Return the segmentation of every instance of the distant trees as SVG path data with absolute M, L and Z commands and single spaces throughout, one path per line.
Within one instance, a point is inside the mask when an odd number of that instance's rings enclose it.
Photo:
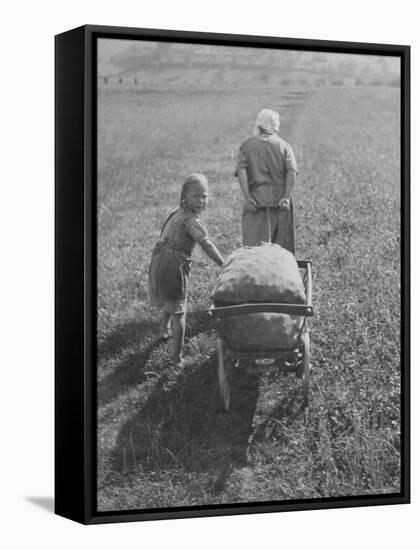
M 388 56 L 370 56 L 289 50 L 257 49 L 250 51 L 246 48 L 223 47 L 165 42 L 146 42 L 140 44 L 136 44 L 111 56 L 107 63 L 106 77 L 100 76 L 104 84 L 113 81 L 122 84 L 122 76 L 137 85 L 136 76 L 140 71 L 171 68 L 183 70 L 211 70 L 216 72 L 217 76 L 229 79 L 228 74 L 235 71 L 239 76 L 243 74 L 245 80 L 250 78 L 260 80 L 265 86 L 279 81 L 285 85 L 293 83 L 318 86 L 333 85 L 379 86 L 384 85 L 399 86 L 399 66 Z

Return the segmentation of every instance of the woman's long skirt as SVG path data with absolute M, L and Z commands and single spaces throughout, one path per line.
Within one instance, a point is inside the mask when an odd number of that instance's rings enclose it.
M 295 254 L 295 229 L 293 200 L 291 196 L 289 204 L 289 210 L 280 211 L 278 207 L 269 207 L 270 223 L 270 228 L 268 222 L 266 208 L 262 208 L 255 211 L 250 211 L 244 210 L 242 217 L 242 228 L 243 246 L 256 246 L 260 241 L 269 242 L 269 228 L 271 231 L 271 242 L 278 244 L 284 248 Z

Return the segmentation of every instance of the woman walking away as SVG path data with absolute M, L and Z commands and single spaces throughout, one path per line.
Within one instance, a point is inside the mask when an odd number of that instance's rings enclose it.
M 235 175 L 238 177 L 240 185 L 245 201 L 242 220 L 242 228 L 243 246 L 254 246 L 261 241 L 268 241 L 270 236 L 271 242 L 276 243 L 295 254 L 295 230 L 293 204 L 291 193 L 296 181 L 297 167 L 293 151 L 290 145 L 277 135 L 280 125 L 280 118 L 277 112 L 267 109 L 262 109 L 257 116 L 253 136 L 245 140 L 240 147 Z M 270 228 L 272 235 L 267 235 Z
M 199 218 L 200 213 L 204 211 L 207 205 L 208 197 L 208 184 L 204 174 L 192 173 L 186 179 L 181 190 L 180 206 L 171 213 L 163 225 L 159 240 L 154 248 L 149 268 L 149 291 L 151 300 L 153 304 L 162 308 L 162 312 L 158 338 L 165 340 L 171 336 L 171 328 L 173 339 L 173 361 L 175 366 L 181 366 L 185 332 L 185 323 L 188 281 L 192 259 L 191 255 L 195 244 L 199 244 L 204 252 L 220 266 L 224 263 L 223 258 L 215 245 L 209 240 L 207 231 Z

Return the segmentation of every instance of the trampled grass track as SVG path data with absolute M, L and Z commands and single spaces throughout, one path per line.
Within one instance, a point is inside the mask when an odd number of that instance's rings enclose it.
M 103 89 L 99 99 L 98 385 L 98 510 L 114 510 L 398 492 L 400 471 L 399 242 L 399 90 L 387 88 L 333 88 L 287 96 L 288 90 L 189 94 L 156 92 L 140 94 L 133 90 Z M 251 129 L 254 115 L 262 105 L 279 109 L 282 116 L 282 135 L 291 142 L 298 157 L 300 171 L 296 190 L 298 257 L 312 259 L 314 268 L 314 305 L 310 415 L 305 424 L 301 406 L 301 384 L 296 378 L 271 371 L 234 372 L 231 410 L 225 415 L 218 406 L 216 370 L 216 338 L 204 313 L 218 269 L 198 251 L 192 270 L 185 369 L 177 373 L 170 365 L 170 345 L 153 343 L 158 315 L 147 303 L 147 265 L 162 222 L 177 202 L 182 179 L 192 170 L 204 171 L 210 180 L 212 199 L 205 220 L 212 238 L 226 254 L 240 245 L 240 192 L 232 175 L 236 148 Z

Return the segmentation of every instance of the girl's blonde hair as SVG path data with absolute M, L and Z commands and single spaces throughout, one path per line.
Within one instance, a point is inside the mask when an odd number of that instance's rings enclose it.
M 184 182 L 181 190 L 180 201 L 181 206 L 185 198 L 186 194 L 191 187 L 197 184 L 200 184 L 208 187 L 208 183 L 207 179 L 203 174 L 199 173 L 192 173 L 187 176 Z

